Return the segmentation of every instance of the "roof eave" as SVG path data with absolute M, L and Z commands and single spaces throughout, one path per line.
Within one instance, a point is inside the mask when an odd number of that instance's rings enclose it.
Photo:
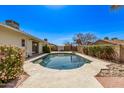
M 17 29 L 10 26 L 8 26 L 2 23 L 0 23 L 0 25 L 8 28 L 17 32 L 25 35 L 31 38 L 40 42 L 46 43 L 43 41 L 43 40 L 36 37 L 25 32 Z

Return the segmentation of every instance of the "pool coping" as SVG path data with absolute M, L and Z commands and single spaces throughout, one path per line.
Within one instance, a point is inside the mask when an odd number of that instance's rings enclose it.
M 38 60 L 38 59 L 48 55 L 50 54 L 57 53 L 74 53 L 74 54 L 84 58 L 91 61 L 91 62 L 88 63 L 83 65 L 84 66 L 82 66 L 78 68 L 65 70 L 64 69 L 60 70 L 62 69 L 55 69 L 49 68 L 42 66 L 45 70 L 50 71 L 71 71 L 72 70 L 73 71 L 82 69 L 83 67 L 88 65 L 89 64 L 93 63 L 94 62 L 99 62 L 97 61 L 104 63 L 108 64 L 106 65 L 111 64 L 111 62 L 100 59 L 96 58 L 83 54 L 77 52 L 69 51 L 54 51 L 54 52 L 42 54 L 36 57 L 30 59 L 26 61 L 25 60 L 25 64 L 31 63 L 34 65 L 38 65 L 40 64 L 37 64 L 33 63 L 33 61 Z M 106 66 L 104 67 L 103 68 L 103 69 L 107 69 L 109 67 Z M 94 76 L 95 77 L 97 74 Z M 40 66 L 41 66 L 42 65 L 40 65 Z M 100 71 L 99 70 L 99 72 L 100 72 Z
M 39 55 L 38 56 L 25 61 L 25 65 L 27 62 L 31 62 L 43 57 L 50 54 L 59 53 L 72 53 L 79 56 L 84 58 L 92 62 L 97 60 L 98 61 L 106 62 L 111 63 L 113 62 L 111 62 L 106 60 L 100 59 L 90 56 L 84 54 L 78 53 L 80 52 L 67 51 L 53 51 L 55 52 L 47 53 L 46 53 Z
M 80 55 L 76 54 L 76 53 L 71 51 L 67 52 L 63 51 L 65 52 L 53 52 L 42 55 L 32 60 L 29 60 L 35 64 L 39 64 L 39 61 L 38 63 L 34 61 L 40 60 L 40 63 L 43 62 L 44 57 L 49 55 L 56 54 L 70 54 L 71 56 L 71 54 L 79 57 L 85 59 L 83 60 L 87 60 L 87 62 L 84 62 L 81 66 L 72 68 L 64 69 L 55 68 L 47 67 L 43 65 L 40 65 L 44 67 L 52 70 L 52 69 L 55 70 L 70 70 L 77 69 L 83 66 L 83 65 L 91 63 L 92 61 L 88 59 L 83 57 Z

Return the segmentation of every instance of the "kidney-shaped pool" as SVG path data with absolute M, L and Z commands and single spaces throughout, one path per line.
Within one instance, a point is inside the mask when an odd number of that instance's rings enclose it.
M 92 62 L 90 61 L 89 60 L 75 54 L 69 53 L 51 53 L 53 54 L 49 54 L 37 60 L 33 61 L 33 63 L 38 63 L 43 66 L 49 68 L 62 70 L 71 69 L 78 68 L 82 66 L 87 63 L 88 63 Z

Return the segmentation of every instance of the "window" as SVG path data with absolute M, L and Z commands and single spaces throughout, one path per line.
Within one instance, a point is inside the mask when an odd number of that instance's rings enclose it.
M 26 40 L 22 39 L 22 47 L 25 47 L 25 41 Z

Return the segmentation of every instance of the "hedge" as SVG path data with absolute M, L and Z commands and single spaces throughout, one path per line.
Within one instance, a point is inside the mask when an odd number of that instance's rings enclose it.
M 23 68 L 24 59 L 23 54 L 24 51 L 21 49 L 16 47 L 8 46 L 0 46 L 0 83 L 6 83 L 10 81 L 20 77 L 21 73 L 22 75 L 24 71 Z
M 102 59 L 108 60 L 111 61 L 115 61 L 116 59 L 117 54 L 116 53 L 113 46 L 111 45 L 92 45 L 88 46 L 84 46 L 83 49 L 84 54 L 88 55 Z

